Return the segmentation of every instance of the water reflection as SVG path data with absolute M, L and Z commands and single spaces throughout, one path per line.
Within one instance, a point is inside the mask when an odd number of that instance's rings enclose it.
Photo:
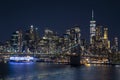
M 93 66 L 89 66 L 88 68 L 88 66 L 72 67 L 68 65 L 49 64 L 34 63 L 30 63 L 26 64 L 27 63 L 20 63 L 22 64 L 16 63 L 17 64 L 12 63 L 6 64 L 0 63 L 0 80 L 120 80 L 119 73 L 120 75 L 120 66 L 104 66 L 106 65 L 102 66 L 95 65 Z
M 0 63 L 0 79 L 5 80 L 6 76 L 9 75 L 9 71 L 8 64 L 2 63 Z

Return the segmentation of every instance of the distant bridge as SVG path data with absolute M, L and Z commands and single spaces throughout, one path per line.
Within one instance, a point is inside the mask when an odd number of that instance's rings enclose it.
M 84 58 L 99 59 L 105 59 L 103 58 L 108 59 L 109 58 L 108 55 L 94 55 L 90 52 L 86 50 L 82 51 L 82 48 L 81 51 L 82 52 L 78 53 L 79 52 L 75 53 L 76 52 L 76 49 L 74 50 L 75 52 L 71 53 L 69 51 L 74 48 L 78 46 L 78 44 L 76 44 L 67 48 L 62 51 L 58 50 L 56 50 L 51 54 L 50 52 L 49 54 L 45 53 L 0 53 L 0 58 L 8 57 L 13 56 L 31 56 L 41 58 L 45 58 L 43 59 L 47 58 L 51 58 L 55 57 L 53 58 L 64 57 L 68 57 L 74 60 L 71 61 L 76 62 L 77 60 L 79 64 L 80 60 L 80 59 Z M 80 47 L 82 47 L 81 45 Z M 67 53 L 68 51 L 69 53 Z M 79 59 L 76 59 L 77 58 Z

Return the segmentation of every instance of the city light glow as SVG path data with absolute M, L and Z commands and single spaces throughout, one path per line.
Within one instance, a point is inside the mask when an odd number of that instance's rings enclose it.
M 19 61 L 27 61 L 34 60 L 34 58 L 29 56 L 24 56 L 26 57 L 10 57 L 10 60 Z

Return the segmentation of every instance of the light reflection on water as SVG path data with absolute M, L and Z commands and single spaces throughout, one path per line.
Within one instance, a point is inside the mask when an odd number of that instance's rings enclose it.
M 120 80 L 119 73 L 120 75 L 120 66 L 109 66 L 107 65 L 108 66 L 103 65 L 105 66 L 96 65 L 87 67 L 85 66 L 76 67 L 72 67 L 68 65 L 54 64 L 35 63 L 10 63 L 8 64 L 0 64 L 0 79 L 3 80 Z

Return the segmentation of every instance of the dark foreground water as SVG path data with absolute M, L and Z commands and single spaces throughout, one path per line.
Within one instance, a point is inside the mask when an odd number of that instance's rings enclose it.
M 120 66 L 93 66 L 93 65 L 89 67 L 85 66 L 76 67 L 72 67 L 68 65 L 52 64 L 35 63 L 10 63 L 6 64 L 0 63 L 0 80 L 120 80 Z

